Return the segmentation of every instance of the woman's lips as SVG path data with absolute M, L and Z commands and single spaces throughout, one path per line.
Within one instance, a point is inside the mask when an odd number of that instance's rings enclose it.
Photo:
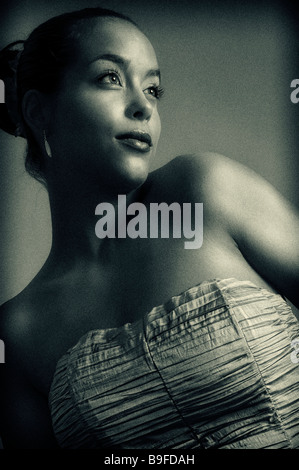
M 152 140 L 150 135 L 146 133 L 138 131 L 132 131 L 134 132 L 130 132 L 119 135 L 116 138 L 122 143 L 136 150 L 143 152 L 149 152 L 152 146 Z

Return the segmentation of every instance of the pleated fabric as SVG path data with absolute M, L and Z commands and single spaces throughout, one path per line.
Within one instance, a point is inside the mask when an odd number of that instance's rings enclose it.
M 256 286 L 250 282 L 233 279 L 216 280 L 203 282 L 170 299 L 167 303 L 156 307 L 138 321 L 118 328 L 92 330 L 86 334 L 58 361 L 49 396 L 49 402 L 54 432 L 60 447 L 73 449 L 86 448 L 135 449 L 192 449 L 203 448 L 238 449 L 276 449 L 299 448 L 299 364 L 292 359 L 292 340 L 299 338 L 299 324 L 287 303 L 278 295 Z

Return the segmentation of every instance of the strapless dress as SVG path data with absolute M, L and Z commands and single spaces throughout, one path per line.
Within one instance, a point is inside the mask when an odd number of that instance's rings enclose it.
M 164 304 L 156 307 L 137 321 L 115 328 L 93 330 L 84 335 L 57 363 L 49 395 L 49 403 L 54 433 L 60 448 L 81 449 L 210 449 L 262 449 L 299 448 L 299 364 L 292 342 L 299 338 L 299 324 L 290 307 L 281 296 L 246 281 L 240 281 L 232 278 L 205 281 L 172 298 Z

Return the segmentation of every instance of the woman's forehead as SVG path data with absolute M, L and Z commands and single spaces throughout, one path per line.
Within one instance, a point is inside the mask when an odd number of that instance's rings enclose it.
M 90 23 L 91 27 L 84 30 L 84 34 L 80 34 L 79 45 L 79 49 L 82 54 L 80 54 L 83 60 L 89 63 L 93 61 L 98 57 L 102 55 L 118 55 L 129 61 L 146 62 L 152 67 L 157 65 L 157 58 L 153 47 L 148 38 L 133 24 L 125 20 L 116 18 L 104 17 L 106 18 L 96 18 Z

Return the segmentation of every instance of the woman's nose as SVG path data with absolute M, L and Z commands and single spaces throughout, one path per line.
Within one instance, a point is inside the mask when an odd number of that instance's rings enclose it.
M 136 93 L 132 96 L 128 105 L 126 109 L 126 116 L 132 119 L 143 121 L 143 120 L 148 121 L 151 117 L 153 110 L 153 105 L 147 98 L 143 92 L 139 92 L 141 93 Z

